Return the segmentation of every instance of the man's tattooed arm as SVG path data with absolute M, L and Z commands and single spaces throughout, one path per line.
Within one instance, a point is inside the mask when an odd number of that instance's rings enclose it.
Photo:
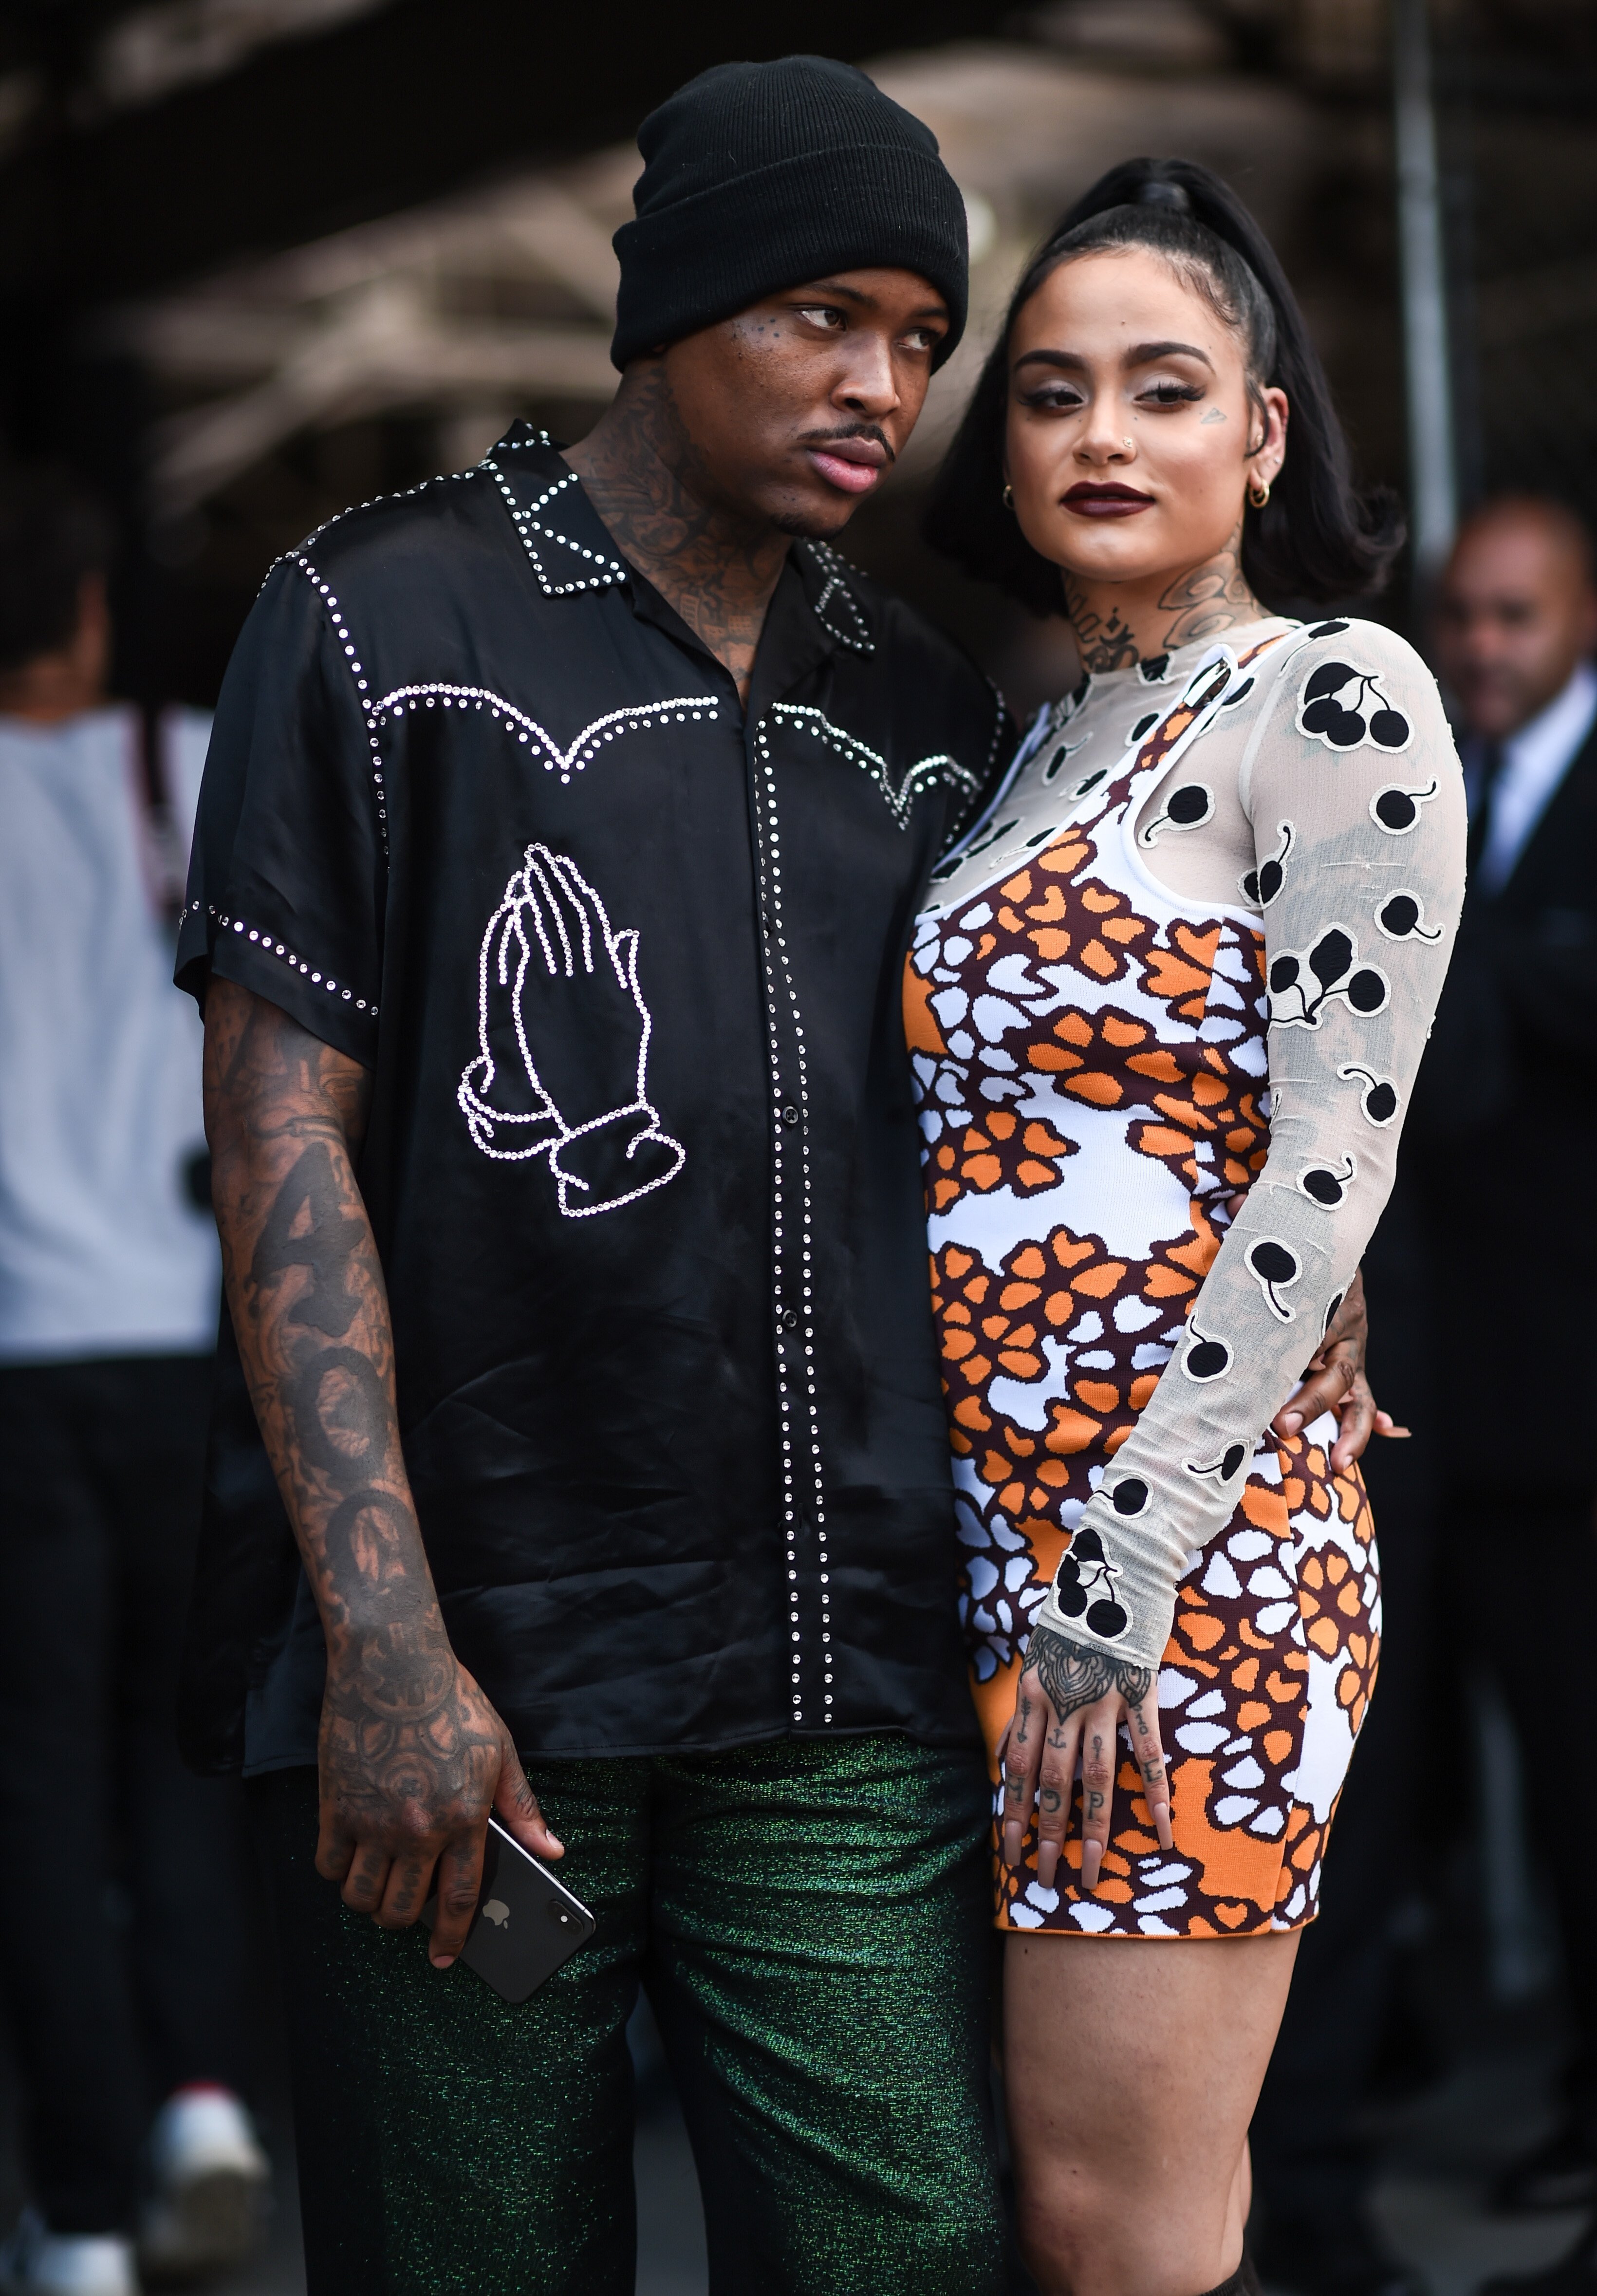
M 1027 1671 L 1034 1669 L 1061 1725 L 1074 1712 L 1117 1693 L 1131 1709 L 1141 1705 L 1152 1685 L 1152 1670 L 1124 1661 L 1093 1645 L 1079 1644 L 1039 1622 L 1033 1630 L 1027 1656 Z
M 477 1893 L 472 1874 L 490 1807 L 512 1808 L 531 1849 L 545 1832 L 499 1717 L 454 1656 L 444 1628 L 406 1477 L 396 1406 L 393 1341 L 382 1267 L 352 1163 L 370 1106 L 371 1076 L 258 996 L 214 978 L 206 998 L 206 1119 L 229 1306 L 256 1413 L 323 1623 L 329 1661 L 320 1740 L 323 1824 L 317 1866 L 343 1883 L 348 1901 L 397 1925 L 416 1918 L 441 1851 L 438 1960 L 457 1948 Z
M 1159 597 L 1159 609 L 1175 616 L 1162 634 L 1161 645 L 1166 652 L 1263 619 L 1265 611 L 1253 594 L 1241 565 L 1241 527 L 1240 522 L 1225 549 L 1209 561 L 1187 571 Z

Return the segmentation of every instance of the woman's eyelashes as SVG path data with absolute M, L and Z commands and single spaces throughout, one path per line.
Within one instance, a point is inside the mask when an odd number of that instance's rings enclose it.
M 1019 394 L 1021 405 L 1036 411 L 1070 414 L 1082 411 L 1088 402 L 1079 388 L 1067 381 L 1052 381 L 1021 390 Z M 1206 394 L 1203 385 L 1170 380 L 1162 380 L 1139 388 L 1133 403 L 1140 410 L 1176 410 L 1203 399 Z
M 1044 383 L 1022 389 L 1019 394 L 1021 405 L 1032 410 L 1052 413 L 1076 413 L 1085 406 L 1085 397 L 1076 387 L 1067 382 L 1051 381 Z

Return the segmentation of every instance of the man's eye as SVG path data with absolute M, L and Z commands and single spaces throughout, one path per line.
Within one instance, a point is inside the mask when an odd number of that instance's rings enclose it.
M 904 340 L 912 348 L 919 351 L 934 352 L 942 340 L 941 331 L 928 327 L 920 327 L 910 331 Z
M 847 326 L 846 315 L 837 307 L 811 306 L 800 308 L 800 315 L 829 331 L 840 332 Z

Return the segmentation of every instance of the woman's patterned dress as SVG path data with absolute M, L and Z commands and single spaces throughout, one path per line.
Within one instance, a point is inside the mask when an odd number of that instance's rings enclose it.
M 1279 623 L 1095 680 L 1038 722 L 995 808 L 935 883 L 906 973 L 906 1019 L 922 1122 L 933 1283 L 954 1456 L 966 1624 L 978 1706 L 995 1764 L 1031 1624 L 1058 1574 L 1050 1615 L 1087 1641 L 1154 1628 L 1176 1849 L 1160 1852 L 1126 1751 L 1102 1882 L 1084 1900 L 1075 1825 L 1058 1890 L 1037 1884 L 1033 1836 L 1019 1872 L 998 1866 L 1000 1927 L 1132 1937 L 1224 1936 L 1295 1927 L 1314 1914 L 1325 1836 L 1377 1669 L 1380 1602 L 1372 1523 L 1360 1475 L 1330 1472 L 1331 1416 L 1290 1441 L 1261 1433 L 1314 1349 L 1386 1197 L 1400 1112 L 1440 983 L 1462 882 L 1462 805 L 1456 760 L 1430 677 L 1402 642 L 1371 626 L 1333 621 L 1308 631 Z M 1228 899 L 1183 895 L 1152 873 L 1159 840 L 1222 831 L 1257 827 L 1251 863 Z M 1137 1548 L 1118 1518 L 1147 1509 L 1179 1540 L 1158 1612 L 1159 1546 Z M 1234 1282 L 1205 1279 L 1253 1194 L 1266 1209 L 1225 1255 Z M 1148 1411 L 1133 1479 L 1113 1464 Z M 1289 1075 L 1296 1128 L 1280 1116 Z

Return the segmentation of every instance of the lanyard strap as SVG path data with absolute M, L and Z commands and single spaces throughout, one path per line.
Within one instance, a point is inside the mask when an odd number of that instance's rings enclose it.
M 147 873 L 152 901 L 169 928 L 175 932 L 181 919 L 186 883 L 186 858 L 171 805 L 165 763 L 164 712 L 156 703 L 143 702 L 137 708 L 137 735 L 140 792 L 143 801 Z

